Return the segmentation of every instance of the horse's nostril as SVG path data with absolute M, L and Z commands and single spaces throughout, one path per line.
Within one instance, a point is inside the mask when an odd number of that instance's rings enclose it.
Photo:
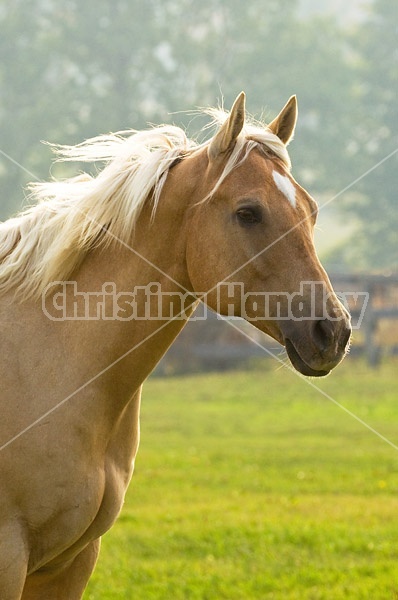
M 349 341 L 351 334 L 351 327 L 347 324 L 340 328 L 337 323 L 327 319 L 316 321 L 313 326 L 313 340 L 320 352 L 325 352 L 332 346 L 334 342 L 337 342 L 337 348 L 342 351 L 345 349 Z
M 320 350 L 323 351 L 327 349 L 333 341 L 334 337 L 334 332 L 333 323 L 326 319 L 316 321 L 313 328 L 313 338 L 315 343 Z

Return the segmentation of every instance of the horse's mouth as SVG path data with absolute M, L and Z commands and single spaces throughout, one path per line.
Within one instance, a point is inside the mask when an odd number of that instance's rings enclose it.
M 316 370 L 311 368 L 301 357 L 297 351 L 293 343 L 287 338 L 285 338 L 285 345 L 287 353 L 292 364 L 294 368 L 302 374 L 306 376 L 315 377 L 323 377 L 329 374 L 331 370 Z

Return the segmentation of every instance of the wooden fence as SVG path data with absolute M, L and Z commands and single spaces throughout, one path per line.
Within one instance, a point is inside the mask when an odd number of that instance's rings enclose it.
M 365 355 L 369 364 L 373 366 L 377 365 L 384 354 L 396 354 L 398 350 L 398 275 L 394 274 L 386 276 L 381 275 L 335 274 L 330 277 L 334 288 L 351 313 L 353 324 L 353 353 L 360 353 Z

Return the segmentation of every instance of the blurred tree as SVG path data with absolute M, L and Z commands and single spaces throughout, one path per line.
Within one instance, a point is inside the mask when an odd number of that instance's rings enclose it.
M 52 44 L 50 39 L 44 46 L 41 39 L 42 33 L 39 24 L 43 13 L 39 2 L 32 0 L 16 0 L 12 3 L 0 2 L 0 25 L 1 29 L 0 42 L 0 133 L 1 137 L 0 156 L 0 172 L 2 192 L 2 211 L 3 215 L 21 205 L 22 194 L 21 183 L 25 181 L 27 176 L 31 178 L 18 164 L 25 168 L 34 170 L 37 157 L 33 152 L 42 133 L 43 114 L 49 122 L 56 117 L 51 96 L 43 81 L 43 74 L 48 58 L 52 52 Z M 10 156 L 11 161 L 4 153 Z
M 16 0 L 12 3 L 0 0 L 0 137 L 0 179 L 2 191 L 1 213 L 3 217 L 21 206 L 23 185 L 34 177 L 46 177 L 51 157 L 48 148 L 39 144 L 39 140 L 61 141 L 73 143 L 100 132 L 143 125 L 143 104 L 146 72 L 150 70 L 153 41 L 148 38 L 156 34 L 152 2 L 146 2 L 117 0 L 111 4 L 103 0 L 81 3 L 76 0 L 60 3 L 55 0 Z
M 397 203 L 398 139 L 397 134 L 398 112 L 397 94 L 398 90 L 397 8 L 395 0 L 374 0 L 368 18 L 358 29 L 352 38 L 352 49 L 357 58 L 353 91 L 357 98 L 358 111 L 352 117 L 351 140 L 347 148 L 347 154 L 351 163 L 356 165 L 357 175 L 368 173 L 355 187 L 361 193 L 350 198 L 342 205 L 343 214 L 355 218 L 358 224 L 357 232 L 352 243 L 338 250 L 339 258 L 349 264 L 354 264 L 359 268 L 368 268 L 389 270 L 398 268 L 398 207 Z
M 226 108 L 230 106 L 237 94 L 243 89 L 248 93 L 248 110 L 267 121 L 271 120 L 293 93 L 298 94 L 300 115 L 297 132 L 300 146 L 291 145 L 291 151 L 295 172 L 306 185 L 311 183 L 316 193 L 338 189 L 353 175 L 350 167 L 342 157 L 341 130 L 347 131 L 352 114 L 350 108 L 351 98 L 352 66 L 347 60 L 344 33 L 339 31 L 335 20 L 330 17 L 316 17 L 308 21 L 302 20 L 297 16 L 298 0 L 271 0 L 264 6 L 263 0 L 251 0 L 245 3 L 221 0 L 204 0 L 198 5 L 194 0 L 170 1 L 161 3 L 164 43 L 158 48 L 164 52 L 158 55 L 171 75 L 164 77 L 157 70 L 153 70 L 153 90 L 157 88 L 167 110 L 213 104 L 215 95 L 224 96 Z M 170 27 L 170 22 L 178 22 L 178 27 Z M 200 123 L 198 118 L 191 128 Z
M 242 88 L 248 92 L 250 111 L 259 113 L 266 107 L 272 107 L 275 113 L 294 91 L 300 96 L 300 151 L 295 158 L 297 172 L 316 181 L 316 190 L 323 190 L 333 178 L 328 170 L 326 152 L 337 147 L 329 139 L 337 130 L 333 116 L 338 88 L 340 101 L 344 95 L 349 77 L 346 73 L 340 39 L 331 21 L 305 23 L 295 15 L 296 0 L 269 0 L 265 10 L 262 0 L 253 0 L 243 4 L 235 0 L 204 0 L 199 4 L 193 0 L 150 0 L 144 3 L 137 0 L 116 0 L 111 4 L 105 0 L 69 1 L 61 4 L 55 0 L 16 0 L 12 3 L 0 0 L 1 53 L 0 76 L 0 122 L 1 148 L 16 161 L 40 177 L 46 177 L 50 158 L 48 149 L 38 144 L 40 139 L 73 143 L 100 132 L 143 126 L 147 120 L 154 122 L 171 120 L 167 112 L 214 104 L 216 96 L 224 94 L 227 107 Z M 4 198 L 1 210 L 3 217 L 21 203 L 21 187 L 30 177 L 4 156 L 0 154 L 0 179 Z M 180 113 L 175 120 L 188 126 L 192 116 Z M 198 130 L 203 122 L 199 118 L 190 129 Z
M 143 128 L 146 122 L 175 121 L 186 125 L 191 133 L 199 129 L 204 121 L 183 113 L 171 117 L 167 113 L 214 104 L 217 96 L 224 95 L 227 108 L 241 89 L 247 90 L 249 110 L 259 116 L 265 111 L 265 119 L 270 120 L 292 93 L 298 93 L 300 116 L 297 133 L 300 142 L 291 146 L 295 175 L 315 194 L 333 195 L 372 166 L 393 148 L 392 125 L 397 109 L 392 97 L 395 8 L 392 0 L 376 0 L 373 13 L 353 38 L 340 28 L 332 17 L 300 18 L 296 0 L 252 0 L 242 3 L 237 0 L 150 0 L 143 2 L 136 0 L 95 0 L 59 2 L 55 0 L 0 0 L 0 182 L 2 190 L 1 216 L 5 217 L 22 204 L 21 186 L 32 178 L 10 161 L 1 151 L 39 177 L 47 177 L 50 158 L 49 149 L 37 143 L 41 139 L 72 144 L 99 133 L 132 127 Z M 363 261 L 376 266 L 380 237 L 393 245 L 396 228 L 396 213 L 392 200 L 394 187 L 391 177 L 393 160 L 388 160 L 354 188 L 363 193 L 347 203 L 351 220 L 359 223 L 357 253 Z M 341 253 L 350 264 L 355 258 L 352 248 Z M 374 248 L 364 249 L 367 233 Z

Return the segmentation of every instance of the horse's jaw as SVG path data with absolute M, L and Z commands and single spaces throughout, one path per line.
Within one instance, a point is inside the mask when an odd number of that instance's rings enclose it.
M 291 363 L 296 370 L 300 373 L 305 376 L 312 377 L 324 377 L 328 375 L 331 371 L 333 367 L 329 369 L 315 369 L 311 367 L 305 362 L 296 349 L 292 341 L 288 337 L 285 340 L 285 348 Z

